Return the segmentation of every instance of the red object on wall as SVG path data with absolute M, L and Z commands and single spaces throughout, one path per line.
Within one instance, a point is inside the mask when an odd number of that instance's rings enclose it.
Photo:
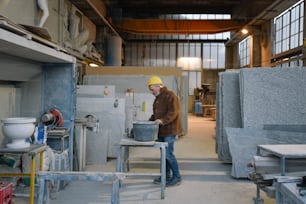
M 2 182 L 0 180 L 0 204 L 13 204 L 12 195 L 13 184 L 12 183 Z
M 55 116 L 55 117 L 57 121 L 57 125 L 58 127 L 62 127 L 63 122 L 63 118 L 61 112 L 58 110 L 54 108 L 52 108 L 51 110 L 50 108 L 50 113 Z

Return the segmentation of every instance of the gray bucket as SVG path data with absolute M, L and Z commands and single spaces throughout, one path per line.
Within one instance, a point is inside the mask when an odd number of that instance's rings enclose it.
M 157 139 L 158 135 L 159 124 L 153 121 L 134 121 L 133 124 L 133 136 L 135 140 L 140 141 L 153 141 Z

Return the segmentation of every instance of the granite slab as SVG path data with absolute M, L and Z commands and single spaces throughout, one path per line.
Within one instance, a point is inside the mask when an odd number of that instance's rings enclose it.
M 241 69 L 239 78 L 240 80 L 240 84 L 242 119 L 242 127 L 257 127 L 262 128 L 264 124 L 306 124 L 306 105 L 305 101 L 306 95 L 306 69 L 302 67 L 295 67 L 293 68 L 263 68 Z
M 218 101 L 217 105 L 218 107 L 218 111 L 217 115 L 219 116 L 217 123 L 219 125 L 217 139 L 218 146 L 217 151 L 219 159 L 225 162 L 232 162 L 232 160 L 228 145 L 228 141 L 227 137 L 225 133 L 225 127 L 241 127 L 241 114 L 240 103 L 239 80 L 239 73 L 236 71 L 231 71 L 229 72 L 223 72 L 219 74 L 220 81 L 218 97 Z

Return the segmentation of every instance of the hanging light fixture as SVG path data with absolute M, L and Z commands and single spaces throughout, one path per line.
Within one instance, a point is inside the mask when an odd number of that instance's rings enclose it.
M 245 28 L 244 27 L 241 31 L 241 33 L 245 35 L 246 33 L 247 35 L 249 31 Z
M 94 67 L 98 67 L 100 66 L 92 62 L 90 62 L 89 65 L 91 67 L 96 68 Z

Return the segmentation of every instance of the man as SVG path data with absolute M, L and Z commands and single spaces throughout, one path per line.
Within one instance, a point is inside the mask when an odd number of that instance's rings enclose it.
M 157 76 L 152 76 L 148 81 L 147 85 L 152 94 L 156 97 L 153 104 L 153 114 L 149 120 L 151 121 L 155 121 L 159 123 L 158 142 L 167 142 L 168 146 L 166 149 L 166 186 L 173 186 L 181 184 L 181 177 L 177 160 L 174 154 L 174 143 L 176 136 L 182 133 L 181 116 L 180 111 L 180 107 L 178 98 L 173 91 L 168 90 L 163 84 L 162 80 Z M 154 183 L 160 183 L 160 178 L 154 180 Z

